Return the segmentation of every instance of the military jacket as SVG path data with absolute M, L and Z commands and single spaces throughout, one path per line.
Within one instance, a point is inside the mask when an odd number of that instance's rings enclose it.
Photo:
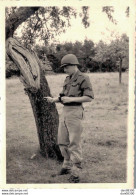
M 67 76 L 64 82 L 63 89 L 61 93 L 60 92 L 60 96 L 77 97 L 88 96 L 93 99 L 94 99 L 94 95 L 91 83 L 89 78 L 90 77 L 86 75 L 78 70 L 72 78 L 69 77 L 71 76 Z

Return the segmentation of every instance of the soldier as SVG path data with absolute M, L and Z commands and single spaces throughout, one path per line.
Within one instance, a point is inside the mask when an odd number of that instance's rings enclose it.
M 79 64 L 78 60 L 76 56 L 72 54 L 68 54 L 63 57 L 61 61 L 61 68 L 64 68 L 64 72 L 68 74 L 68 75 L 65 80 L 63 87 L 63 89 L 59 96 L 54 98 L 50 97 L 44 97 L 50 102 L 59 102 L 63 104 L 64 105 L 62 114 L 61 114 L 59 122 L 58 137 L 58 142 L 63 158 L 64 156 L 64 161 L 62 167 L 62 168 L 58 174 L 58 175 L 62 175 L 66 174 L 71 173 L 71 175 L 69 179 L 69 183 L 70 182 L 76 183 L 80 181 L 80 177 L 79 177 L 82 167 L 81 162 L 82 162 L 81 139 L 81 135 L 83 131 L 82 123 L 84 111 L 82 104 L 84 102 L 91 102 L 94 97 L 94 96 L 91 84 L 88 76 L 80 72 L 78 68 Z

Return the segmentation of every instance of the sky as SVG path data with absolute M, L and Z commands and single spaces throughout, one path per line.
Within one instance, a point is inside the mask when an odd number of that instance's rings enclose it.
M 114 18 L 117 20 L 117 25 L 114 24 L 110 21 L 109 21 L 108 17 L 105 12 L 102 12 L 102 7 L 97 7 L 97 9 L 93 8 L 89 8 L 89 16 L 90 28 L 89 26 L 86 30 L 84 27 L 81 23 L 81 18 L 72 19 L 71 22 L 71 27 L 68 28 L 65 34 L 61 34 L 60 36 L 56 37 L 56 41 L 57 39 L 61 42 L 75 42 L 76 40 L 80 41 L 84 41 L 85 38 L 90 39 L 95 42 L 93 43 L 97 43 L 101 40 L 102 40 L 107 43 L 109 42 L 117 36 L 118 36 L 124 33 L 129 34 L 129 17 L 126 17 L 125 10 L 126 10 L 126 6 L 122 7 L 115 7 L 115 13 L 113 13 Z M 81 8 L 77 9 L 78 12 L 81 10 L 79 9 Z M 111 35 L 112 33 L 112 37 Z

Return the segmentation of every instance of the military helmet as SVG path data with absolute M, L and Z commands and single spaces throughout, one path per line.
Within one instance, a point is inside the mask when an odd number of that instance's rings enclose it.
M 68 54 L 64 56 L 61 61 L 61 67 L 60 65 L 61 68 L 69 65 L 79 65 L 79 63 L 77 57 L 73 54 Z

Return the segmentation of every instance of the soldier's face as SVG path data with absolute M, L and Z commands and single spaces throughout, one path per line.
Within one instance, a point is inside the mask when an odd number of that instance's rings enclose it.
M 65 66 L 64 68 L 64 72 L 69 75 L 73 74 L 75 71 L 75 66 L 71 65 L 73 66 Z

